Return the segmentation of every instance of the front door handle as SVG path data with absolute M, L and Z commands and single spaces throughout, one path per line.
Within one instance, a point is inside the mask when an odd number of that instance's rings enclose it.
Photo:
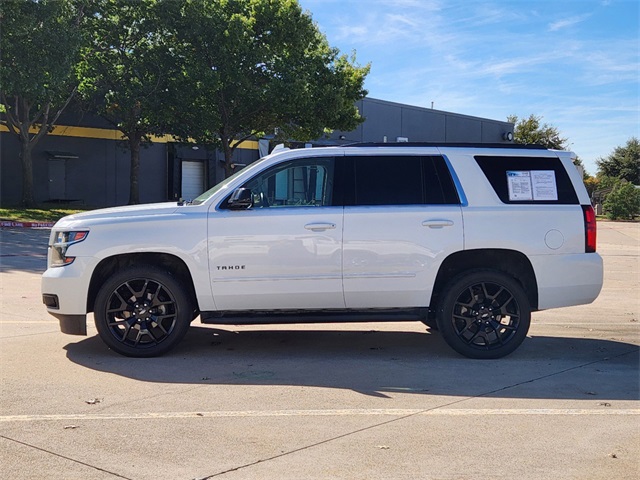
M 442 219 L 436 219 L 432 220 L 427 220 L 422 222 L 422 226 L 423 226 L 435 229 L 437 228 L 441 228 L 454 225 L 454 222 L 450 220 Z
M 332 223 L 312 223 L 305 225 L 305 229 L 316 232 L 334 229 L 336 228 L 336 224 Z

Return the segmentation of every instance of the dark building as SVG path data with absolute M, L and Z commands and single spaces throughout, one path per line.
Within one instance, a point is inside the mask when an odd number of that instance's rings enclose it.
M 123 205 L 128 202 L 129 188 L 130 154 L 119 132 L 109 123 L 97 116 L 70 112 L 61 118 L 53 132 L 42 138 L 33 150 L 34 194 L 36 203 L 61 202 L 94 207 Z M 328 137 L 310 143 L 315 146 L 363 142 L 436 142 L 505 143 L 508 134 L 513 132 L 513 125 L 508 122 L 486 119 L 367 98 L 357 103 L 360 113 L 366 120 L 352 132 L 335 131 Z M 141 149 L 139 186 L 141 203 L 159 202 L 181 198 L 192 198 L 224 179 L 223 152 L 197 145 L 176 144 L 170 137 L 154 138 L 151 145 Z M 22 194 L 22 172 L 20 160 L 20 144 L 4 125 L 0 125 L 0 203 L 4 206 L 19 204 Z M 256 160 L 274 147 L 274 142 L 267 139 L 244 141 L 235 152 L 234 161 L 238 169 Z

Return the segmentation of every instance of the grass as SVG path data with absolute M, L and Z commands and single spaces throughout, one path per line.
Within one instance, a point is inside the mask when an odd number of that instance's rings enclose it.
M 42 206 L 34 208 L 22 208 L 18 207 L 12 208 L 0 208 L 0 219 L 18 222 L 36 222 L 40 223 L 49 222 L 54 222 L 65 216 L 84 211 L 87 209 L 80 209 L 62 205 L 54 207 L 48 207 Z

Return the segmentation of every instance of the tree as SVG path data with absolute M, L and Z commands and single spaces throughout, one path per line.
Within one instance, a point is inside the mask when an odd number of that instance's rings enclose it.
M 84 11 L 82 3 L 69 0 L 22 0 L 22 1 L 0 1 L 0 50 L 1 54 L 0 69 L 0 97 L 3 107 L 2 124 L 6 125 L 10 133 L 16 135 L 20 142 L 23 185 L 21 202 L 23 206 L 34 206 L 32 149 L 53 127 L 76 93 L 75 79 L 73 74 L 83 37 L 81 28 Z
M 183 97 L 166 118 L 172 122 L 168 129 L 184 138 L 193 138 L 202 143 L 211 143 L 224 150 L 226 174 L 231 173 L 233 151 L 242 140 L 278 129 L 283 136 L 301 141 L 319 138 L 328 129 L 353 130 L 362 120 L 354 103 L 366 95 L 363 85 L 370 66 L 359 67 L 354 58 L 339 54 L 338 50 L 329 46 L 325 37 L 318 30 L 310 16 L 302 11 L 296 0 L 181 0 L 180 12 L 175 17 L 175 52 L 183 64 L 183 75 L 174 79 L 179 82 Z
M 604 203 L 604 209 L 608 217 L 613 220 L 622 219 L 631 219 L 640 214 L 640 189 L 636 187 L 632 184 L 625 181 L 620 181 L 614 186 L 612 191 L 608 194 Z
M 507 121 L 514 124 L 514 142 L 521 144 L 536 144 L 545 146 L 547 148 L 561 150 L 566 150 L 568 139 L 561 137 L 557 128 L 547 124 L 541 124 L 542 117 L 531 114 L 527 119 L 520 119 L 515 115 L 511 115 L 507 117 Z
M 169 11 L 163 3 L 155 0 L 96 0 L 96 13 L 88 19 L 93 41 L 85 48 L 77 71 L 80 80 L 79 91 L 86 106 L 99 114 L 122 132 L 130 151 L 130 183 L 129 204 L 139 204 L 139 174 L 141 146 L 149 142 L 153 134 L 164 134 L 164 103 L 176 103 L 168 97 L 174 93 L 168 87 L 168 79 L 175 71 L 166 29 Z
M 600 183 L 598 178 L 597 177 L 587 176 L 587 178 L 584 178 L 584 184 L 586 188 L 588 194 L 590 198 L 591 198 L 594 192 L 599 188 L 600 188 Z
M 596 160 L 598 171 L 597 175 L 623 179 L 635 185 L 640 185 L 640 143 L 637 138 L 633 137 L 627 141 L 626 146 L 617 146 L 609 156 Z

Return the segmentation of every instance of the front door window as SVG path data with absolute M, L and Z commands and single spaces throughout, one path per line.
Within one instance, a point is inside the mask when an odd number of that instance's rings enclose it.
M 244 187 L 252 190 L 254 203 L 253 208 L 296 207 L 304 207 L 327 206 L 332 205 L 333 183 L 333 158 L 315 158 L 286 163 L 273 168 L 259 175 L 248 182 Z

